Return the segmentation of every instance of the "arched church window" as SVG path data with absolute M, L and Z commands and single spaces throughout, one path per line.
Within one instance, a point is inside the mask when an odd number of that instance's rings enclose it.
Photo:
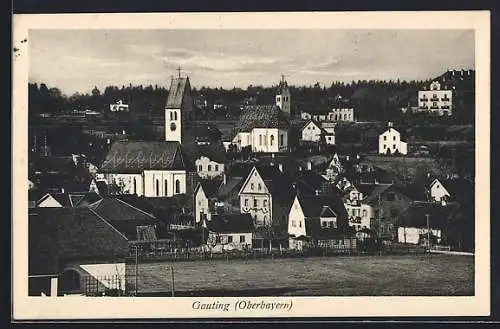
M 180 194 L 180 181 L 177 179 L 175 182 L 175 192 L 176 194 Z
M 157 178 L 156 183 L 156 196 L 159 196 L 159 181 Z
M 274 135 L 271 135 L 270 138 L 270 146 L 273 146 L 274 139 Z
M 174 120 L 177 120 L 177 112 L 174 112 Z
M 173 117 L 173 111 L 170 111 L 170 120 L 174 120 Z
M 135 177 L 134 176 L 133 183 L 133 193 L 136 194 L 137 194 L 137 182 Z
M 166 179 L 164 181 L 164 195 L 167 196 L 168 190 L 168 186 L 167 182 L 168 183 Z

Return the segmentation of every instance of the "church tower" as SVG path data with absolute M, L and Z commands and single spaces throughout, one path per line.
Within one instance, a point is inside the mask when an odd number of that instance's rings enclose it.
M 284 75 L 282 75 L 282 79 L 279 86 L 278 93 L 276 96 L 275 100 L 276 106 L 278 106 L 285 115 L 289 117 L 291 116 L 291 96 L 289 88 L 287 83 L 284 78 Z
M 183 136 L 186 129 L 186 125 L 191 118 L 194 105 L 190 86 L 189 77 L 181 77 L 181 70 L 179 67 L 178 72 L 178 77 L 172 77 L 165 109 L 165 141 L 170 141 L 182 143 Z

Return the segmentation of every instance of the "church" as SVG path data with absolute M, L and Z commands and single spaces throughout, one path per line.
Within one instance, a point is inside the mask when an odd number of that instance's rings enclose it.
M 112 144 L 101 167 L 99 176 L 107 182 L 110 193 L 125 194 L 134 194 L 147 197 L 169 197 L 179 194 L 189 193 L 190 187 L 195 185 L 196 173 L 193 162 L 184 146 L 188 143 L 187 125 L 192 116 L 194 106 L 189 79 L 188 77 L 181 77 L 180 70 L 178 77 L 172 79 L 164 111 L 165 115 L 165 141 L 117 141 Z

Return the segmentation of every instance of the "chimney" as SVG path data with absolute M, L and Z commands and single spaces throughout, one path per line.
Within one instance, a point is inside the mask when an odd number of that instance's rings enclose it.
M 346 155 L 346 161 L 349 161 L 350 160 L 350 156 L 348 155 Z
M 320 191 L 319 190 L 315 190 L 315 194 L 317 197 L 320 193 Z
M 61 189 L 61 193 L 64 194 L 65 192 L 65 190 L 63 186 Z
M 223 185 L 226 185 L 227 181 L 225 180 L 227 180 L 226 175 L 226 173 L 223 173 Z
M 311 161 L 307 161 L 307 170 L 312 170 L 312 162 Z
M 392 128 L 393 127 L 393 123 L 389 121 L 387 125 L 388 125 L 388 128 Z
M 125 133 L 125 130 L 122 130 L 122 134 L 125 135 L 126 131 Z
M 283 167 L 281 163 L 278 164 L 278 170 L 279 168 L 280 172 L 283 172 Z

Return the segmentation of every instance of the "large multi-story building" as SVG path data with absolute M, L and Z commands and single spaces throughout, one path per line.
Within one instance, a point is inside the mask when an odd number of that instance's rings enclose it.
M 452 115 L 453 102 L 452 99 L 453 99 L 452 90 L 448 89 L 446 85 L 443 85 L 437 81 L 433 81 L 430 85 L 429 90 L 422 90 L 418 92 L 418 105 L 419 112 L 427 112 L 437 114 L 441 116 L 444 115 Z

